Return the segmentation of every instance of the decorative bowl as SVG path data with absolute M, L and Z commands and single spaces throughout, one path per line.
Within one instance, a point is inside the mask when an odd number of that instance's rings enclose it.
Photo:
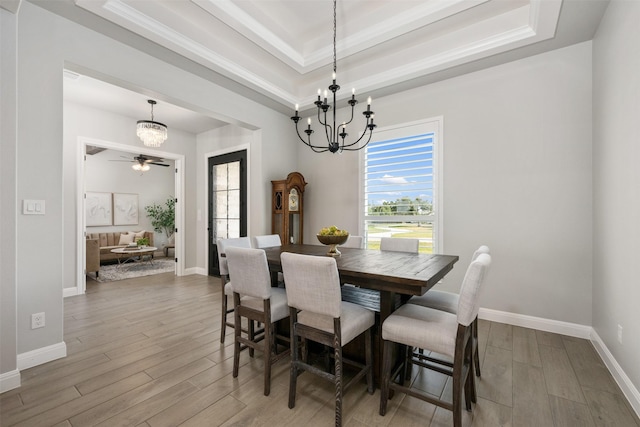
M 348 240 L 349 234 L 341 235 L 323 235 L 317 234 L 317 238 L 320 243 L 331 246 L 327 255 L 330 256 L 340 256 L 341 253 L 338 251 L 337 246 L 343 244 Z

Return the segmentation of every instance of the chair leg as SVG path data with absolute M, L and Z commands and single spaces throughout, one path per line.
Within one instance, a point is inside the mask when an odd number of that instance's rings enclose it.
M 224 344 L 225 340 L 226 327 L 227 319 L 227 295 L 224 294 L 224 286 L 223 284 L 222 295 L 222 308 L 221 329 L 220 342 Z
M 379 413 L 382 417 L 386 414 L 387 404 L 389 397 L 389 387 L 391 372 L 391 357 L 392 343 L 383 339 L 383 353 L 382 368 L 381 389 L 380 406 Z
M 291 354 L 290 373 L 289 398 L 288 407 L 291 409 L 295 407 L 296 390 L 298 371 L 297 367 L 298 357 L 298 337 L 295 331 L 295 324 L 297 320 L 297 315 L 295 309 L 291 308 L 290 311 L 290 338 Z
M 373 378 L 372 347 L 372 332 L 370 327 L 365 333 L 365 363 L 368 370 L 366 375 L 367 387 L 368 392 L 370 395 L 374 393 Z
M 341 427 L 342 423 L 342 405 L 343 389 L 342 366 L 342 350 L 341 343 L 337 342 L 334 345 L 335 369 L 335 423 L 336 427 Z
M 241 349 L 241 345 L 239 340 L 241 336 L 241 324 L 240 315 L 238 310 L 234 310 L 234 353 L 233 376 L 235 379 L 238 375 L 239 367 L 239 361 Z M 234 293 L 234 304 L 239 304 L 239 295 Z
M 462 391 L 461 376 L 462 372 L 461 366 L 456 367 L 458 368 L 454 367 L 453 376 L 453 394 L 452 392 L 453 407 L 452 409 L 453 413 L 454 427 L 462 427 Z
M 472 324 L 472 329 L 473 351 L 473 356 L 475 367 L 475 375 L 479 377 L 481 376 L 479 356 L 479 352 L 478 347 L 479 347 L 478 336 L 478 318 L 476 317 Z
M 250 341 L 254 341 L 255 340 L 255 336 L 254 321 L 250 319 L 247 319 L 248 327 L 248 336 Z M 249 353 L 250 357 L 254 358 L 255 351 L 253 347 L 249 347 Z
M 272 330 L 271 325 L 265 323 L 264 328 L 264 388 L 264 395 L 267 396 L 270 394 L 271 360 L 272 351 L 271 353 Z

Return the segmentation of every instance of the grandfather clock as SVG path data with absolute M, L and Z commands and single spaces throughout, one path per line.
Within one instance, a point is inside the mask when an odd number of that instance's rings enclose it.
M 286 177 L 288 179 L 272 181 L 272 233 L 280 235 L 283 245 L 290 244 L 303 244 L 303 199 L 304 189 L 307 184 L 302 175 L 298 172 L 292 172 Z

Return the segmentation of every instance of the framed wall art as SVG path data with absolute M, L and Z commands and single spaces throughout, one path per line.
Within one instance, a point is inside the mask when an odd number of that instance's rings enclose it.
M 112 225 L 112 197 L 111 193 L 99 192 L 86 192 L 85 208 L 86 226 L 107 226 Z
M 113 193 L 113 206 L 114 204 L 113 213 L 113 225 L 138 225 L 138 194 L 118 193 Z

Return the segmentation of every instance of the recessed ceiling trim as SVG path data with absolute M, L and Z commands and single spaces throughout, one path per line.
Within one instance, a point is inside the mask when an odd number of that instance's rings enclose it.
M 486 3 L 491 0 L 446 0 L 442 1 L 429 1 L 399 13 L 337 42 L 338 55 L 343 60 L 378 44 L 386 58 L 370 56 L 354 59 L 341 84 L 345 87 L 355 87 L 360 91 L 370 91 L 382 88 L 404 80 L 427 75 L 444 69 L 554 37 L 563 0 L 529 0 L 521 6 L 483 20 L 469 19 L 469 25 L 459 30 L 446 33 L 435 38 L 416 39 L 403 50 L 384 51 L 384 42 L 404 35 L 433 23 Z M 210 15 L 210 19 L 216 19 L 243 35 L 248 41 L 244 48 L 250 56 L 258 46 L 273 55 L 274 61 L 279 60 L 290 66 L 290 69 L 281 68 L 280 81 L 259 74 L 262 69 L 253 69 L 245 63 L 235 62 L 194 38 L 184 35 L 172 27 L 170 21 L 166 24 L 151 17 L 122 0 L 75 0 L 77 5 L 153 41 L 285 105 L 299 104 L 304 107 L 313 104 L 318 83 L 303 75 L 331 62 L 333 53 L 329 44 L 305 56 L 282 36 L 280 37 L 265 24 L 228 0 L 192 0 L 186 4 L 205 9 Z M 376 74 L 359 74 L 358 67 L 376 70 Z M 304 93 L 304 100 L 293 94 Z M 389 55 L 401 61 L 389 61 Z
M 134 25 L 145 32 L 147 37 L 161 44 L 170 43 L 175 49 L 197 62 L 202 63 L 228 77 L 242 84 L 251 86 L 260 92 L 272 96 L 277 96 L 278 100 L 286 104 L 295 104 L 295 97 L 291 93 L 231 61 L 199 43 L 187 37 L 118 0 L 107 0 L 99 9 L 105 10 L 128 23 L 127 29 Z M 82 7 L 95 12 L 96 3 L 89 0 L 77 0 L 77 4 Z
M 430 1 L 394 16 L 382 22 L 369 26 L 364 30 L 350 36 L 339 39 L 336 48 L 339 57 L 348 56 L 368 49 L 387 40 L 403 35 L 437 21 L 472 8 L 490 0 L 447 0 L 435 2 Z M 324 48 L 319 49 L 307 55 L 304 64 L 306 72 L 319 68 L 333 62 L 333 52 L 331 44 Z
M 227 22 L 231 19 L 235 20 L 238 26 L 234 28 L 250 40 L 276 56 L 291 66 L 297 68 L 302 68 L 304 65 L 304 58 L 301 52 L 283 40 L 258 21 L 245 12 L 230 1 L 218 0 L 190 0 L 195 4 L 222 21 Z

